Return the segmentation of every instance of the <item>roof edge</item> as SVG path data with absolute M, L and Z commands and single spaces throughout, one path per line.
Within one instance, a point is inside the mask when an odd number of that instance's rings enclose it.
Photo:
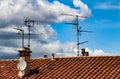
M 55 59 L 58 58 L 94 58 L 98 57 L 96 58 L 103 57 L 120 57 L 120 55 L 116 55 L 118 56 L 70 56 L 72 57 L 68 56 L 56 56 Z M 0 59 L 0 61 L 10 61 L 14 60 L 15 61 L 19 59 Z M 47 58 L 30 58 L 33 59 L 51 59 L 53 57 L 49 57 Z

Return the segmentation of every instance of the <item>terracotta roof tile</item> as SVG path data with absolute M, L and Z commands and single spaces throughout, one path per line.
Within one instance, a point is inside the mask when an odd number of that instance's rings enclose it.
M 73 57 L 59 58 L 55 58 L 55 60 L 51 60 L 51 58 L 41 59 L 42 58 L 36 59 L 31 59 L 30 64 L 31 71 L 32 71 L 30 76 L 26 76 L 24 79 L 32 78 L 33 79 L 106 79 L 120 79 L 120 56 L 105 56 L 101 57 Z M 16 60 L 1 60 L 0 63 L 0 79 L 19 79 L 18 76 L 17 63 L 19 62 Z M 38 71 L 37 73 L 35 70 L 35 68 Z

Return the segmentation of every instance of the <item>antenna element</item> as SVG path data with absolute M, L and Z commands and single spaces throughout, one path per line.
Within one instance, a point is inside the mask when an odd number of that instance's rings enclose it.
M 22 49 L 24 46 L 24 30 L 19 28 L 12 28 L 18 30 L 22 32 Z

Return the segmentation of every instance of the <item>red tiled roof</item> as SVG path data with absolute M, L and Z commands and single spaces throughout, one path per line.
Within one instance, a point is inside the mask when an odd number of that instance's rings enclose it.
M 51 58 L 41 59 L 42 58 L 36 59 L 31 59 L 30 65 L 31 67 L 31 72 L 29 76 L 24 77 L 24 79 L 29 79 L 27 78 L 36 79 L 120 79 L 120 56 L 105 56 L 101 57 L 71 57 L 61 58 L 57 58 L 54 60 L 49 59 Z M 18 74 L 17 65 L 18 61 L 16 60 L 1 60 L 0 63 L 0 79 L 18 79 Z

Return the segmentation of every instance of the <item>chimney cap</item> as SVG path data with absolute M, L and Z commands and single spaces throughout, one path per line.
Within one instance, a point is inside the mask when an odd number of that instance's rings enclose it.
M 26 47 L 23 47 L 18 50 L 20 51 L 30 51 L 31 53 L 31 49 Z
M 80 49 L 83 51 L 81 52 L 85 52 L 85 48 Z

